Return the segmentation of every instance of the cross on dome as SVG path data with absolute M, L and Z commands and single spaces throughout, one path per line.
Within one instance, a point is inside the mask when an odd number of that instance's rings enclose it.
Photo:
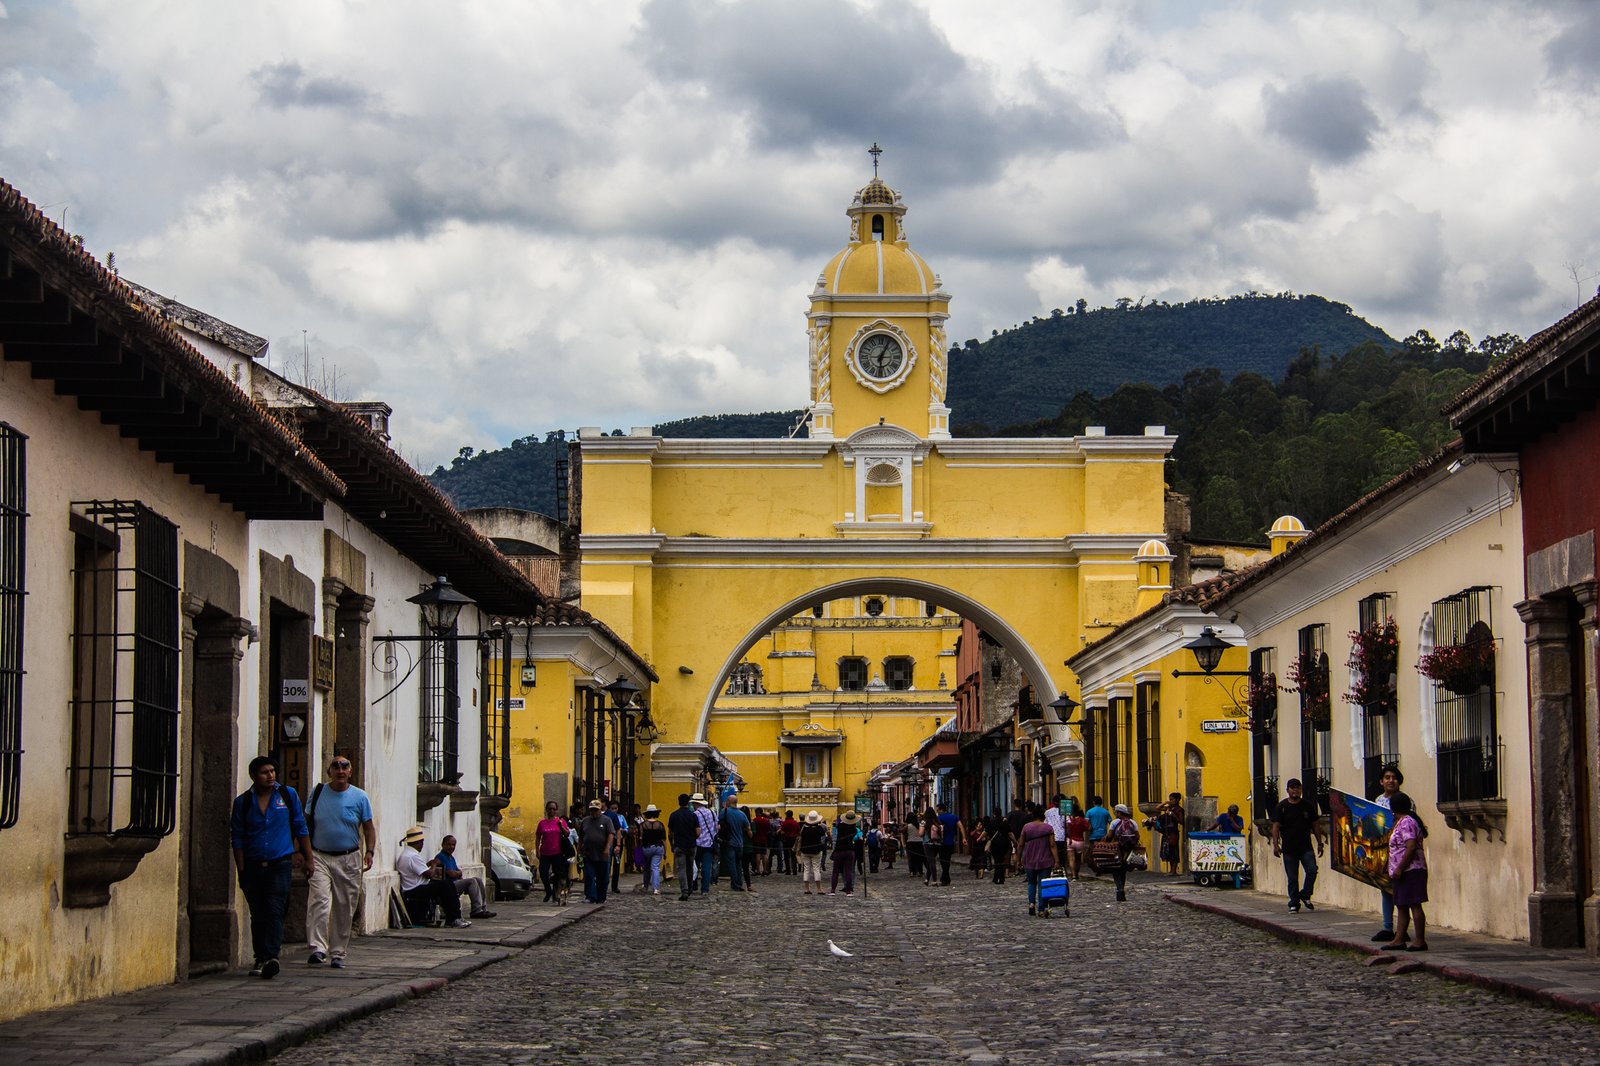
M 869 154 L 873 157 L 874 177 L 875 181 L 879 176 L 879 158 L 884 150 L 874 141 L 873 145 L 868 150 Z

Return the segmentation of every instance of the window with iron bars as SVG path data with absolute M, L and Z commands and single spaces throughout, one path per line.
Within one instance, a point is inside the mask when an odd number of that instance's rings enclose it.
M 453 639 L 426 639 L 422 644 L 423 665 L 419 754 L 419 782 L 424 783 L 457 784 L 461 776 L 458 765 L 460 702 L 459 675 L 459 643 Z M 454 627 L 442 636 L 453 638 L 456 631 Z
M 1399 764 L 1396 700 L 1392 694 L 1388 699 L 1361 705 L 1360 712 L 1363 717 L 1363 761 L 1364 795 L 1370 799 L 1381 793 L 1380 779 L 1385 766 Z M 1389 621 L 1393 613 L 1393 599 L 1388 593 L 1379 593 L 1362 599 L 1358 604 L 1358 630 L 1366 634 Z
M 69 783 L 69 833 L 157 838 L 171 833 L 175 825 L 178 759 L 180 633 L 177 530 L 173 524 L 138 501 L 91 501 L 73 504 L 69 522 L 74 540 L 71 720 L 72 738 Z
M 905 691 L 912 689 L 914 661 L 911 657 L 903 656 L 887 657 L 883 662 L 885 684 L 890 690 Z
M 1089 793 L 1101 795 L 1108 807 L 1135 799 L 1129 794 L 1134 785 L 1132 767 L 1133 745 L 1129 743 L 1133 725 L 1132 700 L 1125 698 L 1112 699 L 1108 707 L 1094 709 L 1086 718 L 1085 741 L 1092 773 L 1088 786 Z
M 852 692 L 865 691 L 867 684 L 867 660 L 859 657 L 846 657 L 839 660 L 838 665 L 840 690 Z
M 1332 775 L 1331 704 L 1328 657 L 1326 653 L 1327 624 L 1303 626 L 1298 632 L 1297 649 L 1301 714 L 1301 778 L 1307 797 L 1314 797 L 1323 814 L 1329 813 L 1329 795 Z
M 1278 802 L 1277 729 L 1278 691 L 1274 648 L 1260 648 L 1251 652 L 1249 682 L 1250 715 L 1254 756 L 1254 770 L 1252 798 L 1253 814 L 1258 819 L 1269 819 L 1275 816 Z
M 1159 802 L 1162 797 L 1160 717 L 1160 684 L 1145 682 L 1136 687 L 1136 715 L 1139 798 L 1147 802 Z
M 485 795 L 502 798 L 511 797 L 511 767 L 510 762 L 512 699 L 511 695 L 512 661 L 512 642 L 510 630 L 506 629 L 499 634 L 497 640 L 482 642 L 480 646 L 480 689 L 484 694 L 481 718 L 483 729 L 480 751 L 480 792 Z
M 1436 685 L 1435 708 L 1437 736 L 1437 796 L 1440 803 L 1503 798 L 1499 772 L 1504 748 L 1497 731 L 1496 674 L 1497 648 L 1489 620 L 1492 616 L 1491 588 L 1479 585 L 1435 602 L 1432 607 L 1436 656 L 1444 648 L 1468 649 L 1473 664 Z
M 21 736 L 25 575 L 24 568 L 26 507 L 25 436 L 8 424 L 0 423 L 0 830 L 14 826 L 19 818 L 22 744 Z
M 581 690 L 582 702 L 579 771 L 574 786 L 574 802 L 584 804 L 601 797 L 609 771 L 606 752 L 607 714 L 605 708 L 605 694 L 599 690 L 586 688 Z

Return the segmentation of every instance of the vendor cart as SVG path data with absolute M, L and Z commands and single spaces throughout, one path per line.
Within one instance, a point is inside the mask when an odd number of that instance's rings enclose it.
M 1189 834 L 1189 866 L 1193 881 L 1203 886 L 1231 882 L 1234 888 L 1240 888 L 1251 879 L 1248 838 L 1245 834 L 1199 832 Z

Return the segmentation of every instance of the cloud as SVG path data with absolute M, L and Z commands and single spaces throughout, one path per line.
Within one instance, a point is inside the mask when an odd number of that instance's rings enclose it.
M 257 68 L 251 76 L 263 102 L 270 107 L 281 110 L 292 107 L 325 108 L 360 111 L 369 109 L 376 97 L 356 83 L 341 78 L 309 76 L 299 63 L 287 60 Z
M 1267 130 L 1310 152 L 1320 160 L 1331 163 L 1347 163 L 1368 151 L 1381 124 L 1367 101 L 1364 89 L 1351 78 L 1306 78 L 1284 89 L 1268 86 L 1263 93 Z

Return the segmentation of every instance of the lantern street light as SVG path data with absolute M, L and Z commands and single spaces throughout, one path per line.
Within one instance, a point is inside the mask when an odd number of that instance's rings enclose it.
M 1057 699 L 1050 702 L 1047 706 L 1056 712 L 1058 723 L 1062 725 L 1071 724 L 1072 716 L 1080 705 L 1070 697 L 1064 690 Z
M 1199 637 L 1184 646 L 1193 653 L 1200 670 L 1196 671 L 1172 670 L 1172 677 L 1195 676 L 1202 677 L 1208 685 L 1218 678 L 1232 678 L 1237 680 L 1226 682 L 1218 682 L 1240 716 L 1248 718 L 1248 684 L 1249 670 L 1218 670 L 1224 651 L 1237 646 L 1218 637 L 1213 627 L 1205 625 Z
M 476 602 L 455 589 L 445 576 L 441 575 L 420 593 L 406 600 L 421 607 L 424 624 L 432 634 L 445 634 L 454 629 L 462 609 Z

